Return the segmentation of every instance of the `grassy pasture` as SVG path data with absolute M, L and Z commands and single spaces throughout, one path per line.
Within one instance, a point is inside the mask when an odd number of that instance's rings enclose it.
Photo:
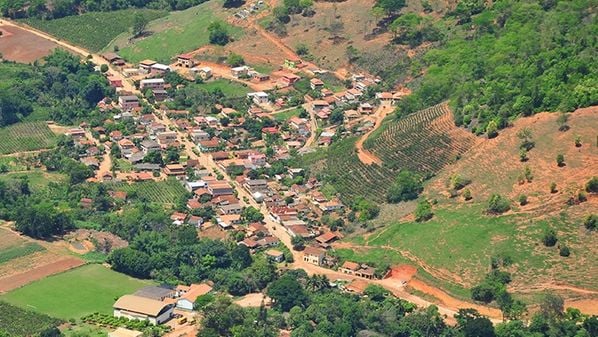
M 24 123 L 18 123 L 4 128 L 0 128 L 0 154 L 7 154 L 25 151 L 29 151 L 50 148 L 56 145 L 55 144 L 56 136 L 48 127 L 45 122 L 26 122 Z
M 107 49 L 111 49 L 114 44 L 120 46 L 120 55 L 130 62 L 138 62 L 144 59 L 151 59 L 161 62 L 168 62 L 178 54 L 191 51 L 208 44 L 209 40 L 208 26 L 215 21 L 225 19 L 225 15 L 222 11 L 222 1 L 211 1 L 182 11 L 172 12 L 167 16 L 154 21 L 149 24 L 147 30 L 151 32 L 150 36 L 136 40 L 129 44 L 129 33 L 121 34 Z M 229 34 L 236 39 L 242 37 L 242 29 L 227 24 Z
M 246 97 L 244 96 L 252 90 L 246 86 L 242 84 L 225 79 L 217 79 L 217 80 L 206 82 L 198 84 L 191 85 L 200 88 L 209 92 L 212 92 L 216 90 L 220 90 L 227 97 Z
M 48 172 L 36 169 L 26 172 L 12 172 L 4 174 L 0 174 L 0 181 L 6 181 L 24 178 L 28 179 L 29 186 L 34 190 L 39 190 L 47 187 L 49 182 L 62 182 L 66 181 L 66 177 L 64 174 L 52 172 Z
M 274 114 L 274 119 L 278 121 L 286 121 L 293 117 L 299 116 L 301 113 L 302 109 L 300 108 L 297 108 L 289 110 L 279 113 Z
M 56 37 L 70 42 L 83 47 L 93 52 L 97 52 L 101 50 L 120 34 L 130 31 L 133 25 L 133 21 L 136 14 L 140 13 L 149 21 L 168 15 L 166 11 L 146 9 L 127 9 L 118 11 L 104 12 L 91 12 L 80 15 L 70 16 L 53 20 L 29 19 L 24 20 L 24 22 L 36 28 L 46 32 Z
M 151 284 L 151 282 L 136 279 L 113 271 L 101 265 L 91 264 L 40 280 L 0 296 L 0 300 L 4 301 L 22 308 L 26 308 L 37 312 L 64 319 L 76 318 L 96 312 L 108 314 L 112 312 L 112 305 L 117 298 L 125 294 L 133 292 L 143 287 Z

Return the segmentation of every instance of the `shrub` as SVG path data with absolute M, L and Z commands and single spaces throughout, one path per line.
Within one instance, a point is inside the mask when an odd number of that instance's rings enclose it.
M 558 191 L 557 188 L 557 184 L 555 182 L 551 182 L 550 187 L 550 193 L 556 193 Z
M 559 131 L 563 131 L 562 132 L 569 130 L 569 126 L 567 124 L 568 119 L 568 115 L 564 113 L 561 113 L 557 119 L 557 123 L 559 127 Z
M 556 157 L 556 161 L 558 166 L 560 167 L 564 166 L 565 162 L 565 158 L 563 154 L 558 154 Z
M 532 181 L 533 179 L 533 175 L 531 170 L 529 166 L 525 166 L 524 170 L 524 174 L 525 178 L 528 183 Z
M 510 210 L 510 201 L 502 196 L 498 194 L 493 194 L 490 198 L 488 202 L 488 205 L 487 210 L 489 213 L 500 214 Z
M 108 69 L 108 65 L 104 64 L 103 63 L 100 67 L 100 71 L 103 73 L 106 73 L 107 72 L 109 68 Z
M 560 246 L 559 255 L 563 257 L 567 257 L 570 256 L 570 249 L 565 245 Z
M 585 192 L 583 191 L 579 191 L 578 194 L 578 200 L 579 202 L 583 202 L 587 201 L 587 196 Z
M 553 247 L 556 243 L 558 240 L 556 236 L 556 234 L 554 230 L 549 230 L 547 231 L 546 231 L 542 239 L 543 244 L 547 247 Z
M 212 23 L 208 26 L 209 35 L 209 39 L 210 43 L 223 46 L 227 44 L 230 40 L 229 34 L 227 29 L 225 25 L 221 22 L 216 21 Z
M 581 136 L 577 135 L 576 134 L 574 141 L 576 147 L 581 147 L 582 145 Z
M 527 150 L 525 149 L 520 149 L 519 153 L 519 157 L 521 162 L 524 162 L 528 160 L 527 154 Z
M 590 214 L 592 215 L 587 215 L 584 219 L 583 223 L 586 229 L 591 230 L 589 231 L 595 230 L 598 223 L 598 216 L 594 214 Z
M 518 198 L 518 200 L 521 206 L 523 206 L 527 204 L 528 202 L 527 196 L 523 194 L 521 194 Z
M 463 192 L 463 198 L 467 201 L 472 199 L 471 191 L 469 189 L 465 189 Z
M 387 201 L 390 203 L 397 203 L 401 201 L 404 201 L 416 199 L 423 189 L 419 176 L 412 172 L 407 170 L 402 170 L 398 175 L 394 183 L 390 188 L 387 193 Z
M 590 193 L 598 193 L 598 177 L 594 176 L 586 183 L 586 191 Z
M 230 53 L 227 59 L 227 61 L 228 65 L 232 67 L 237 67 L 245 64 L 245 61 L 241 55 L 234 53 Z
M 432 218 L 433 214 L 431 205 L 428 201 L 424 199 L 419 202 L 416 208 L 415 213 L 415 218 L 417 222 L 423 222 L 428 220 Z

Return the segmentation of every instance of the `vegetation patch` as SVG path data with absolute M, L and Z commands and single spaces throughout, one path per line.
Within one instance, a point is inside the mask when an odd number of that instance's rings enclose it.
M 32 254 L 36 252 L 44 251 L 46 249 L 37 243 L 30 242 L 23 245 L 10 247 L 9 247 L 0 251 L 0 264 L 8 262 L 14 259 Z
M 49 128 L 45 122 L 26 122 L 24 123 L 20 123 L 3 128 L 0 128 L 0 154 L 7 154 L 25 151 L 30 151 L 55 147 L 56 136 Z
M 127 9 L 122 10 L 109 12 L 91 12 L 73 16 L 64 17 L 59 19 L 47 20 L 32 18 L 24 20 L 24 22 L 36 28 L 46 32 L 54 36 L 85 48 L 92 52 L 99 52 L 120 34 L 128 32 L 133 28 L 135 15 L 142 15 L 146 21 L 151 21 L 167 15 L 167 11 L 147 9 Z
M 65 319 L 76 318 L 96 312 L 103 313 L 111 313 L 113 303 L 118 297 L 135 291 L 151 283 L 133 278 L 113 271 L 101 265 L 87 265 L 64 273 L 48 277 L 10 292 L 0 297 L 1 300 L 20 307 L 32 309 L 38 312 Z
M 187 195 L 187 190 L 182 186 L 180 182 L 174 179 L 169 179 L 165 181 L 153 181 L 141 182 L 129 184 L 125 182 L 116 182 L 107 184 L 110 189 L 127 192 L 129 198 L 145 200 L 150 202 L 165 203 L 174 203 L 182 197 Z
M 225 79 L 217 79 L 217 80 L 196 84 L 191 85 L 199 88 L 204 90 L 210 93 L 214 93 L 221 94 L 227 97 L 245 97 L 245 95 L 251 91 L 247 86 L 242 84 Z
M 175 55 L 193 50 L 210 43 L 208 27 L 211 23 L 224 18 L 222 12 L 218 12 L 215 6 L 219 7 L 222 4 L 218 1 L 201 4 L 183 11 L 170 13 L 167 17 L 157 20 L 149 24 L 147 30 L 153 32 L 150 36 L 135 40 L 131 45 L 121 46 L 120 54 L 130 62 L 138 62 L 144 59 L 152 59 L 161 62 L 169 62 Z M 225 23 L 222 23 L 231 37 L 235 39 L 241 37 L 242 33 L 241 29 Z
M 0 301 L 0 334 L 8 334 L 8 336 L 34 336 L 47 329 L 57 326 L 63 322 L 58 319 L 54 318 L 31 311 L 16 307 L 5 302 Z

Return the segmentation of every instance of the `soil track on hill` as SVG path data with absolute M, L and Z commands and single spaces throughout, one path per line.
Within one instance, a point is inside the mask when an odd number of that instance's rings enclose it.
M 389 105 L 381 105 L 376 111 L 373 116 L 375 121 L 374 127 L 369 131 L 360 137 L 355 144 L 356 149 L 359 160 L 366 165 L 375 164 L 382 165 L 382 160 L 372 153 L 364 148 L 363 144 L 368 137 L 381 126 L 382 122 L 388 114 L 393 111 L 393 107 Z

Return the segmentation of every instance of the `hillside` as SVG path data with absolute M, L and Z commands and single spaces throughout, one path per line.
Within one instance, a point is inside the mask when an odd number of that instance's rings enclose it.
M 310 168 L 315 175 L 320 174 L 344 200 L 351 201 L 360 196 L 382 204 L 386 199 L 386 193 L 400 170 L 405 169 L 420 173 L 424 176 L 431 176 L 455 160 L 477 142 L 477 138 L 463 129 L 456 128 L 451 120 L 452 114 L 446 105 L 439 105 L 421 111 L 400 119 L 390 118 L 365 141 L 365 147 L 382 160 L 382 165 L 374 164 L 364 164 L 357 156 L 354 144 L 355 138 L 344 139 L 334 144 L 322 156 L 307 156 L 300 165 Z
M 597 300 L 598 292 L 598 279 L 587 275 L 596 275 L 598 264 L 595 258 L 598 248 L 595 244 L 595 233 L 589 232 L 582 226 L 582 218 L 598 209 L 598 195 L 587 195 L 587 201 L 568 205 L 569 198 L 578 199 L 578 194 L 589 179 L 597 175 L 598 149 L 594 143 L 598 126 L 598 107 L 577 110 L 569 116 L 569 130 L 565 132 L 558 131 L 557 113 L 543 113 L 516 121 L 513 127 L 503 131 L 497 138 L 483 141 L 463 155 L 462 159 L 440 171 L 425 187 L 424 197 L 437 202 L 433 207 L 434 217 L 426 223 L 415 222 L 411 216 L 396 220 L 379 231 L 368 235 L 350 238 L 339 246 L 341 254 L 349 254 L 351 250 L 360 253 L 354 255 L 357 259 L 370 260 L 375 256 L 389 262 L 409 261 L 421 267 L 417 277 L 457 295 L 467 298 L 469 293 L 466 289 L 476 285 L 488 271 L 491 257 L 508 256 L 514 261 L 508 269 L 514 276 L 510 289 L 531 303 L 535 301 L 534 293 L 547 289 L 554 289 L 569 299 Z M 488 215 L 486 211 L 487 200 L 492 193 L 500 193 L 511 201 L 512 210 L 499 216 Z M 519 160 L 519 145 L 521 141 L 516 134 L 527 128 L 531 131 L 535 147 L 529 151 L 526 163 Z M 456 195 L 449 193 L 449 182 L 456 175 L 472 182 Z M 548 229 L 555 230 L 558 240 L 556 247 L 545 247 L 540 240 Z M 527 165 L 531 170 L 531 182 L 519 183 L 518 179 Z M 571 251 L 570 257 L 560 257 L 557 246 L 567 245 Z M 564 154 L 565 166 L 559 168 L 555 159 L 558 153 Z M 522 193 L 528 197 L 528 205 L 520 206 L 517 199 Z M 472 200 L 465 201 L 462 194 L 465 189 L 471 190 Z M 550 182 L 557 182 L 557 193 L 550 193 Z M 582 146 L 577 148 L 574 143 L 576 136 L 581 136 Z

